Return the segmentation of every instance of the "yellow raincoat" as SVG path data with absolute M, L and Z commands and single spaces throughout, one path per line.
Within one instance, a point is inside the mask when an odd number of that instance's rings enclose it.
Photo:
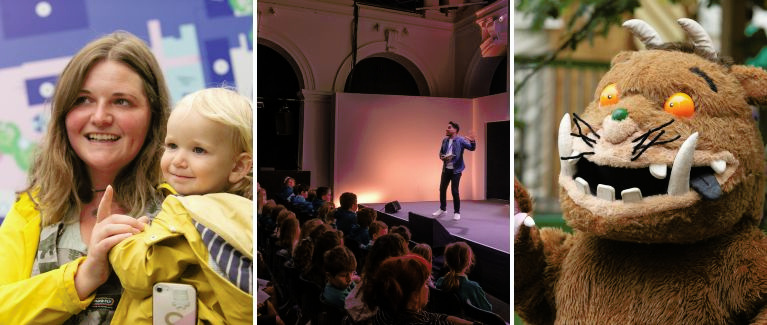
M 253 259 L 252 234 L 252 200 L 224 192 L 204 195 L 180 196 L 168 196 L 163 203 L 161 212 L 144 231 L 121 242 L 110 251 L 110 261 L 125 290 L 114 316 L 114 321 L 133 325 L 140 324 L 151 324 L 152 302 L 152 287 L 157 282 L 173 282 L 191 284 L 197 289 L 198 324 L 205 321 L 215 324 L 253 324 L 253 296 L 242 291 L 210 267 L 207 249 L 193 223 L 193 219 L 214 231 L 245 256 Z
M 0 324 L 59 324 L 87 308 L 96 295 L 90 296 L 84 300 L 79 300 L 74 284 L 74 276 L 80 263 L 84 262 L 85 256 L 65 264 L 57 269 L 30 278 L 35 258 L 41 230 L 40 212 L 36 209 L 35 204 L 27 193 L 22 193 L 7 215 L 0 229 Z

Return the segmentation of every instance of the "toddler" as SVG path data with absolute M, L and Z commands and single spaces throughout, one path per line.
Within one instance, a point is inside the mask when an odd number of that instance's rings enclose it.
M 197 293 L 197 319 L 203 323 L 252 323 L 253 292 L 252 281 L 252 218 L 252 104 L 249 100 L 233 91 L 221 88 L 199 90 L 184 97 L 172 112 L 168 120 L 165 148 L 160 164 L 166 183 L 160 187 L 169 194 L 163 203 L 161 211 L 144 231 L 125 240 L 111 250 L 110 261 L 125 290 L 114 318 L 141 323 L 151 322 L 152 288 L 156 282 L 174 282 L 194 285 Z

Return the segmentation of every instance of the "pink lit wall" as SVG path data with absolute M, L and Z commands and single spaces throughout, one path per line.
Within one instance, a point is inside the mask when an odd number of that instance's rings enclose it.
M 474 153 L 475 157 L 475 164 L 467 167 L 473 168 L 474 176 L 472 179 L 473 187 L 477 199 L 486 199 L 486 180 L 488 176 L 486 173 L 486 146 L 487 142 L 486 135 L 486 122 L 510 121 L 510 98 L 508 93 L 499 94 L 477 98 L 473 99 L 473 129 L 477 130 L 478 147 Z M 510 179 L 509 184 L 513 184 Z M 463 185 L 464 180 L 460 181 Z M 509 169 L 511 165 L 509 161 Z
M 343 191 L 357 193 L 359 203 L 378 203 L 396 200 L 403 202 L 418 201 L 437 201 L 441 162 L 438 158 L 438 151 L 449 120 L 460 123 L 462 135 L 475 134 L 478 146 L 475 152 L 465 151 L 464 159 L 467 167 L 462 176 L 460 190 L 462 200 L 483 200 L 485 187 L 484 126 L 487 121 L 509 120 L 508 94 L 495 95 L 490 99 L 470 99 L 336 93 L 334 128 L 333 191 L 335 201 Z

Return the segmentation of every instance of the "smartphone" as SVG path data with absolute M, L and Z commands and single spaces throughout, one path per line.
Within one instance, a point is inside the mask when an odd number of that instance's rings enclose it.
M 153 307 L 153 325 L 195 325 L 197 320 L 197 304 L 196 289 L 191 285 L 187 284 L 163 282 L 158 282 L 153 287 L 152 305 Z

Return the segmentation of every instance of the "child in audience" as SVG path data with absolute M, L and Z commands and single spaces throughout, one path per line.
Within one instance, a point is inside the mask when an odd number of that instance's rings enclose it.
M 294 193 L 293 189 L 295 185 L 295 179 L 289 176 L 288 176 L 283 180 L 283 185 L 278 195 L 283 202 L 289 202 L 291 197 L 295 194 Z
M 276 226 L 273 233 L 273 237 L 277 240 L 280 236 L 280 229 L 283 222 L 283 221 L 289 217 L 296 218 L 296 217 L 295 213 L 287 209 L 283 209 L 278 215 L 275 222 Z
M 312 256 L 311 264 L 308 269 L 303 275 L 304 279 L 314 283 L 319 287 L 323 287 L 325 283 L 324 264 L 324 253 L 338 246 L 343 246 L 343 235 L 341 231 L 337 230 L 330 230 L 323 233 L 316 238 Z
M 345 192 L 339 197 L 340 206 L 334 213 L 338 230 L 344 231 L 344 234 L 350 234 L 354 224 L 357 224 L 357 216 L 356 212 L 358 208 L 356 194 L 349 192 Z
M 281 249 L 276 253 L 287 258 L 288 259 L 292 259 L 293 252 L 300 239 L 300 231 L 299 222 L 292 212 L 285 220 L 283 220 L 280 226 L 280 232 L 277 244 L 277 246 Z
M 294 208 L 298 214 L 310 217 L 314 215 L 313 207 L 312 203 L 308 202 L 306 199 L 308 196 L 308 187 L 303 184 L 298 184 L 293 188 L 295 195 L 291 197 L 291 202 Z
M 408 227 L 403 225 L 397 225 L 399 226 L 394 226 L 389 229 L 389 233 L 396 233 L 400 234 L 408 243 L 410 249 L 411 248 L 415 245 L 414 244 L 411 239 L 411 233 Z
M 332 202 L 325 202 L 319 209 L 317 213 L 317 218 L 321 219 L 326 224 L 330 226 L 334 229 L 337 229 L 336 221 L 335 216 L 335 209 Z
M 376 239 L 388 233 L 388 227 L 383 221 L 377 220 L 371 224 L 369 229 L 369 233 L 371 237 L 371 242 L 369 246 L 372 246 Z M 400 237 L 402 237 L 401 234 Z
M 302 227 L 301 234 L 302 239 L 299 242 L 294 250 L 292 264 L 295 269 L 301 273 L 307 272 L 312 263 L 313 254 L 317 238 L 325 232 L 332 230 L 331 228 L 323 223 L 318 218 L 308 220 Z
M 408 253 L 408 249 L 407 242 L 399 234 L 387 234 L 380 237 L 374 242 L 365 258 L 365 263 L 362 270 L 361 282 L 350 292 L 345 301 L 345 308 L 351 317 L 356 322 L 360 322 L 368 319 L 375 314 L 375 308 L 372 309 L 363 302 L 363 294 L 360 288 L 367 281 L 371 278 L 382 262 L 389 257 L 401 256 Z
M 410 250 L 412 254 L 416 254 L 424 258 L 428 263 L 431 266 L 433 262 L 432 249 L 428 244 L 424 243 L 418 243 Z M 432 275 L 426 283 L 431 287 L 435 287 Z
M 271 223 L 273 222 L 271 219 L 271 212 L 275 209 L 277 205 L 274 201 L 270 201 L 268 200 L 262 207 L 259 215 L 257 221 L 259 227 L 263 227 L 263 229 L 267 229 L 271 228 Z
M 143 231 L 124 240 L 110 251 L 110 262 L 125 289 L 114 317 L 125 323 L 151 323 L 153 285 L 158 282 L 174 282 L 194 285 L 197 292 L 197 320 L 203 323 L 253 323 L 252 202 L 252 106 L 250 100 L 233 91 L 221 88 L 213 88 L 195 92 L 184 97 L 169 116 L 164 152 L 160 163 L 163 175 L 167 183 L 162 188 L 171 194 L 163 202 L 161 211 Z M 103 207 L 111 205 L 112 191 L 110 186 L 101 203 Z
M 469 245 L 464 242 L 455 242 L 447 245 L 444 252 L 445 264 L 448 269 L 447 274 L 436 281 L 435 286 L 442 290 L 450 292 L 457 292 L 462 301 L 469 300 L 472 305 L 490 312 L 492 308 L 482 288 L 475 282 L 468 279 L 466 274 L 474 262 L 474 255 Z
M 302 239 L 310 236 L 315 229 L 321 225 L 323 225 L 323 221 L 321 219 L 317 218 L 313 218 L 308 220 L 301 225 L 301 237 Z
M 377 310 L 370 323 L 376 325 L 412 324 L 435 325 L 462 324 L 470 325 L 472 322 L 452 316 L 425 311 L 424 308 L 428 302 L 429 290 L 426 284 L 431 272 L 431 266 L 420 256 L 413 254 L 409 254 L 402 256 L 389 258 L 382 262 L 380 266 L 370 278 L 362 285 L 363 301 L 369 306 Z
M 338 246 L 324 253 L 324 264 L 325 274 L 327 281 L 321 296 L 324 302 L 342 309 L 344 308 L 344 302 L 349 293 L 360 279 L 355 273 L 357 262 L 351 250 L 344 246 Z
M 419 243 L 414 246 L 411 250 L 412 253 L 422 256 L 431 266 L 432 263 L 432 250 L 430 246 L 428 244 L 424 243 Z
M 318 187 L 315 191 L 315 196 L 313 201 L 311 201 L 313 205 L 315 211 L 319 210 L 320 207 L 327 202 L 332 202 L 332 190 L 328 187 Z
M 357 213 L 357 224 L 353 226 L 351 232 L 348 237 L 352 239 L 364 247 L 368 246 L 372 239 L 369 233 L 369 228 L 371 224 L 375 221 L 376 217 L 376 211 L 370 208 L 361 208 Z
M 258 188 L 257 193 L 257 201 L 256 199 L 257 207 L 257 216 L 260 218 L 264 206 L 267 202 L 267 198 L 266 200 L 267 195 L 266 190 L 262 188 Z

